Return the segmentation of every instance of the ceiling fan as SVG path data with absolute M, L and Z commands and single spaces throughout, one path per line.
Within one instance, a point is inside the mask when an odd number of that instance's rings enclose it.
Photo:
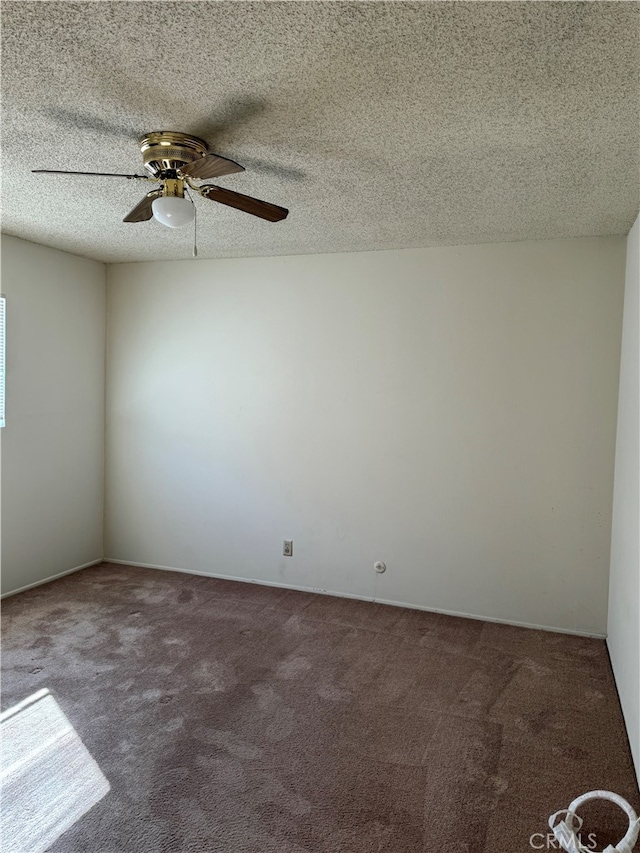
M 124 218 L 123 222 L 141 222 L 153 218 L 170 228 L 180 227 L 191 223 L 195 217 L 195 208 L 189 192 L 189 188 L 201 196 L 272 222 L 287 218 L 288 210 L 273 204 L 211 184 L 199 184 L 194 182 L 244 171 L 244 167 L 231 160 L 208 151 L 208 145 L 200 138 L 179 132 L 167 131 L 154 131 L 139 140 L 146 175 L 35 169 L 33 173 L 66 174 L 117 177 L 159 182 Z

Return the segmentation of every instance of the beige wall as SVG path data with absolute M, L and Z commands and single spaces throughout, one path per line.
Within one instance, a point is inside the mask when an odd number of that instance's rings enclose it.
M 603 635 L 606 628 L 614 449 L 624 271 L 624 238 L 606 238 L 334 255 L 113 265 L 108 268 L 108 335 L 106 555 L 114 559 L 328 591 L 514 622 Z M 294 558 L 281 556 L 283 538 L 295 539 Z M 389 565 L 385 575 L 373 573 L 376 559 Z
M 105 290 L 104 265 L 12 237 L 2 236 L 2 291 L 7 297 L 7 359 L 6 426 L 2 431 L 2 593 L 9 593 L 102 558 L 103 508 Z
M 617 432 L 609 604 L 608 645 L 628 731 L 637 773 L 640 780 L 640 451 L 640 346 L 639 337 L 640 223 L 637 219 L 627 239 L 627 260 Z

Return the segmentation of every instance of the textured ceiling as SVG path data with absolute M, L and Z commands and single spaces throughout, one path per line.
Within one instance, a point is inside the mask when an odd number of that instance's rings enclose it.
M 191 257 L 192 229 L 171 230 L 153 221 L 126 225 L 121 220 L 149 188 L 145 183 L 111 178 L 31 175 L 31 168 L 142 172 L 137 137 L 152 130 L 180 130 L 204 137 L 214 151 L 242 163 L 248 171 L 216 180 L 219 185 L 290 208 L 289 219 L 273 224 L 203 199 L 197 199 L 199 257 L 310 253 L 627 233 L 639 209 L 639 128 L 640 6 L 634 2 L 433 2 L 308 2 L 2 2 L 2 148 L 3 232 L 107 262 Z

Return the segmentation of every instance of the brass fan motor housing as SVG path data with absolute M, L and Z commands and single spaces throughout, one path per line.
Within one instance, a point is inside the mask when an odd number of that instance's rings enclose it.
M 155 131 L 144 136 L 139 141 L 145 169 L 156 179 L 164 172 L 169 170 L 177 172 L 183 166 L 207 155 L 208 151 L 207 144 L 199 138 L 178 132 L 166 131 Z

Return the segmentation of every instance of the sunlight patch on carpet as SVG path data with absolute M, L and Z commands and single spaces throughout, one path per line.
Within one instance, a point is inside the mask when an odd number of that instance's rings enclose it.
M 0 778 L 2 787 L 0 817 L 0 829 L 3 848 L 14 853 L 38 853 L 45 850 L 108 792 L 110 785 L 71 724 L 47 689 L 43 689 L 0 714 Z

